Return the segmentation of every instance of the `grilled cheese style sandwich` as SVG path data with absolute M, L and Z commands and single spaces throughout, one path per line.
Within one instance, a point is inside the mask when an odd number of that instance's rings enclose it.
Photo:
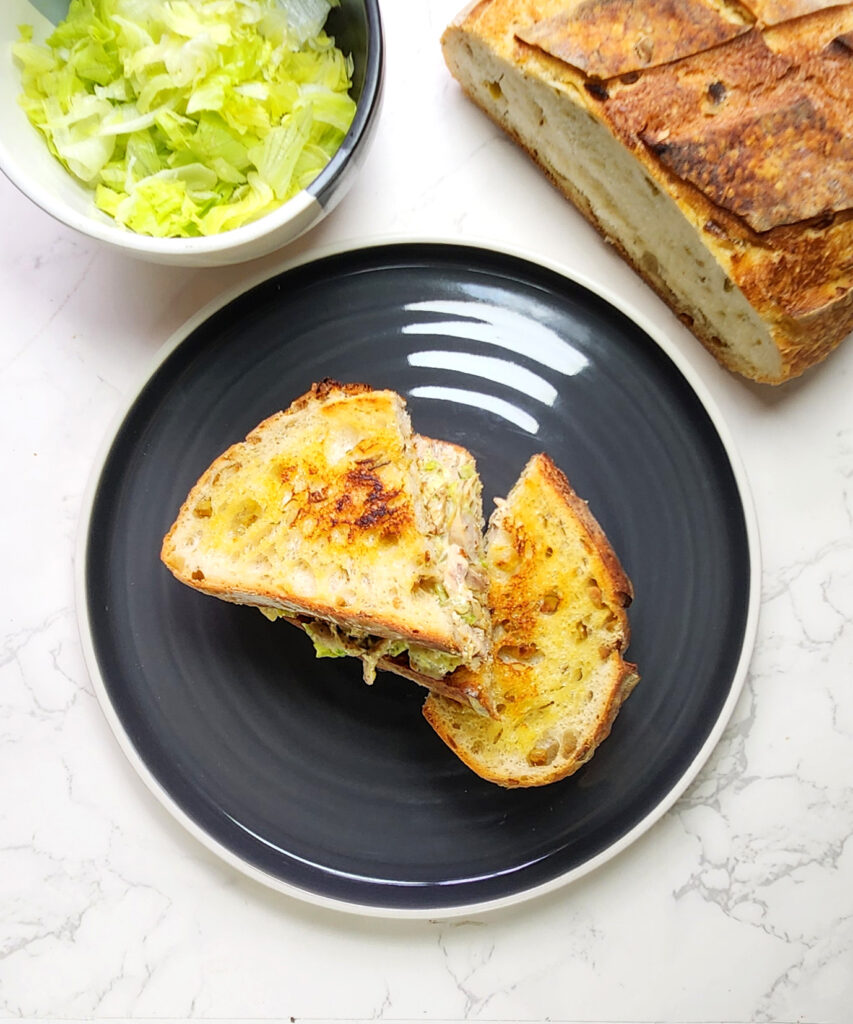
M 479 667 L 488 651 L 485 577 L 482 568 L 482 509 L 479 480 L 471 455 L 459 447 L 414 436 L 403 399 L 393 392 L 323 380 L 284 411 L 271 416 L 212 463 L 193 488 L 163 542 L 161 558 L 178 580 L 200 591 L 236 603 L 256 605 L 270 618 L 284 617 L 307 632 L 321 656 L 353 655 L 363 660 L 365 681 L 371 682 L 378 663 L 474 705 L 479 713 L 489 710 L 488 697 L 471 681 L 446 687 L 441 680 L 457 666 Z
M 639 679 L 635 667 L 622 658 L 630 636 L 625 609 L 633 598 L 631 584 L 595 518 L 548 456 L 534 455 L 506 499 L 498 501 L 484 541 L 481 484 L 472 455 L 460 446 L 413 434 L 403 400 L 393 392 L 323 381 L 287 409 L 266 420 L 212 463 L 191 491 L 163 542 L 161 558 L 181 583 L 228 601 L 256 606 L 270 619 L 284 618 L 309 636 L 319 657 L 356 657 L 362 662 L 364 681 L 372 682 L 378 667 L 428 687 L 424 716 L 447 745 L 477 774 L 504 787 L 539 786 L 564 778 L 585 763 L 606 736 L 621 705 Z
M 543 785 L 567 777 L 583 765 L 607 736 L 621 705 L 639 680 L 636 667 L 622 659 L 630 637 L 626 609 L 633 597 L 632 585 L 597 521 L 554 463 L 544 454 L 532 457 L 515 486 L 491 517 L 485 545 L 492 627 L 492 658 L 479 669 L 459 668 L 454 685 L 487 691 L 493 701 L 495 717 L 484 717 L 438 694 L 429 694 L 424 707 L 425 718 L 460 759 L 481 777 L 508 788 Z

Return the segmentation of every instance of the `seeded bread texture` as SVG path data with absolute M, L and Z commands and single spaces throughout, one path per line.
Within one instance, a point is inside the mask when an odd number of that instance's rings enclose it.
M 660 0 L 480 0 L 466 8 L 442 36 L 446 64 L 473 101 L 522 145 L 563 193 L 663 299 L 723 365 L 753 380 L 780 384 L 820 361 L 853 329 L 853 146 L 848 128 L 853 101 L 853 4 L 834 4 L 819 0 Z
M 639 680 L 636 667 L 622 658 L 630 638 L 626 609 L 633 597 L 632 585 L 596 519 L 548 456 L 533 456 L 508 496 L 491 517 L 486 542 L 493 652 L 487 666 L 478 673 L 458 669 L 459 685 L 474 685 L 489 693 L 497 715 L 487 718 L 437 694 L 430 694 L 423 708 L 427 721 L 457 756 L 477 774 L 506 788 L 541 786 L 567 777 L 588 761 L 608 734 L 619 709 Z
M 444 538 L 438 535 L 423 498 L 410 420 L 400 395 L 363 386 L 323 381 L 289 407 L 267 419 L 212 463 L 191 491 L 162 545 L 161 559 L 181 582 L 224 600 L 281 610 L 382 637 L 394 637 L 474 663 L 483 655 L 487 640 L 481 619 L 473 625 L 440 598 L 438 570 Z

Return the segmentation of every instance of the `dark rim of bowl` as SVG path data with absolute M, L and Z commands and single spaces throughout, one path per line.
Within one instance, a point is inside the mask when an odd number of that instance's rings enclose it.
M 384 40 L 378 0 L 364 0 L 367 50 L 362 88 L 353 121 L 337 152 L 317 177 L 306 189 L 324 208 L 329 206 L 342 171 L 373 130 L 377 119 L 384 71 Z

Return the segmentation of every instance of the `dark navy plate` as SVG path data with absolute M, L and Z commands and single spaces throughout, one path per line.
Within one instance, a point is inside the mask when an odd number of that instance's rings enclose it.
M 89 666 L 108 718 L 142 778 L 192 832 L 243 872 L 304 899 L 361 912 L 440 915 L 513 902 L 575 878 L 623 848 L 662 814 L 695 775 L 722 731 L 743 680 L 755 630 L 758 580 L 756 534 L 741 472 L 716 413 L 661 343 L 597 294 L 550 269 L 510 254 L 443 243 L 401 243 L 337 252 L 289 268 L 194 322 L 167 351 L 123 416 L 96 479 L 83 540 L 80 613 Z M 630 655 L 643 677 L 594 759 L 572 778 L 539 790 L 505 791 L 471 774 L 434 735 L 420 714 L 424 691 L 396 677 L 381 675 L 370 689 L 351 660 L 315 660 L 309 638 L 284 623 L 270 623 L 256 611 L 208 598 L 177 583 L 158 560 L 160 542 L 192 484 L 218 453 L 325 376 L 395 389 L 406 397 L 416 431 L 467 445 L 478 459 L 489 512 L 493 496 L 505 494 L 532 452 L 548 451 L 593 508 L 635 584 Z

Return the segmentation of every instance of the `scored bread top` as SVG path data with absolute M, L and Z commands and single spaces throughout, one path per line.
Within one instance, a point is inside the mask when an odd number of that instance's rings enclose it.
M 544 785 L 565 777 L 584 764 L 607 735 L 620 706 L 638 680 L 636 668 L 621 657 L 630 637 L 626 609 L 632 598 L 632 585 L 596 519 L 548 456 L 533 456 L 506 500 L 491 517 L 487 538 L 493 652 L 488 668 L 480 672 L 497 714 L 494 720 L 432 693 L 424 705 L 424 716 L 455 753 L 478 774 L 505 787 Z M 459 669 L 460 681 L 476 673 Z
M 465 37 L 483 39 L 489 50 L 530 79 L 544 82 L 601 121 L 641 163 L 649 179 L 674 199 L 720 267 L 767 324 L 780 351 L 780 365 L 754 374 L 756 378 L 779 381 L 794 376 L 825 354 L 853 328 L 853 145 L 850 140 L 850 112 L 853 107 L 853 5 L 814 0 L 636 0 L 482 0 L 463 13 L 445 35 L 445 45 L 464 53 Z M 558 128 L 539 121 L 543 134 Z
M 239 603 L 255 604 L 320 618 L 380 636 L 400 637 L 426 647 L 474 659 L 486 643 L 484 631 L 471 626 L 440 598 L 436 566 L 440 541 L 422 499 L 410 422 L 403 400 L 393 392 L 323 381 L 282 412 L 272 415 L 212 463 L 191 491 L 163 542 L 161 558 L 179 580 L 206 593 Z
M 702 0 L 660 0 L 654 3 L 638 3 L 634 0 L 585 0 L 575 4 L 563 2 L 540 5 L 535 20 L 517 27 L 518 38 L 581 70 L 589 76 L 606 79 L 636 72 L 699 52 L 720 44 L 747 30 L 748 26 L 736 10 Z

